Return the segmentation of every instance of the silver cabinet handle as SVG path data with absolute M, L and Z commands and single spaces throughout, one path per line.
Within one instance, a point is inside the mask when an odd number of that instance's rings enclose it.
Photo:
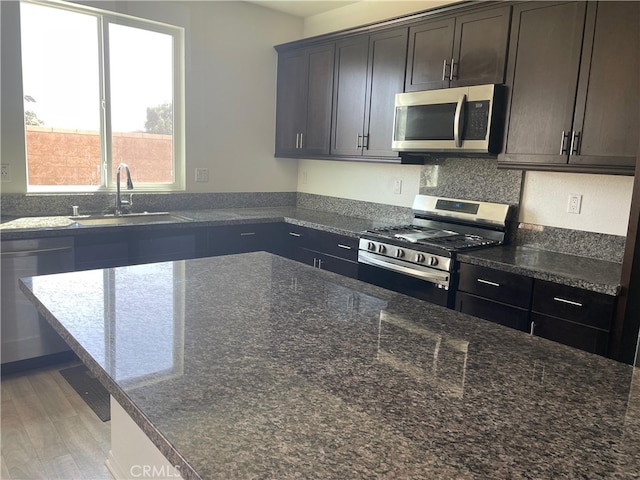
M 455 146 L 459 148 L 462 146 L 462 137 L 461 139 L 462 128 L 464 121 L 463 105 L 466 100 L 466 94 L 463 94 L 459 99 L 456 108 L 454 118 L 454 136 Z
M 321 259 L 317 259 L 317 266 L 320 270 L 322 267 L 322 261 Z
M 243 232 L 239 234 L 241 235 L 239 236 L 252 236 L 257 234 L 254 232 Z
M 490 281 L 479 278 L 478 277 L 477 282 L 488 285 L 496 287 L 500 287 L 500 284 L 495 282 Z
M 554 297 L 553 300 L 558 302 L 568 304 L 573 306 L 582 307 L 583 305 L 582 303 L 570 300 L 565 299 L 558 297 Z
M 456 76 L 454 73 L 454 71 L 456 63 L 454 58 L 452 58 L 451 63 L 449 79 L 450 81 L 454 81 L 453 80 Z
M 295 149 L 299 149 L 299 135 L 301 134 L 297 133 L 296 134 L 296 138 Z
M 442 79 L 442 81 L 445 81 L 447 76 L 446 73 L 447 63 L 447 59 L 445 58 L 443 62 Z
M 578 155 L 579 153 L 580 139 L 580 132 L 574 131 L 573 130 L 572 135 L 570 149 L 570 155 Z
M 534 335 L 535 322 L 532 321 L 530 327 L 530 335 Z
M 352 248 L 352 247 L 347 245 L 341 244 L 337 244 L 338 247 L 341 248 L 349 250 L 353 249 Z
M 357 136 L 357 142 L 356 148 L 358 149 L 362 148 L 361 139 L 363 139 L 363 135 L 360 135 L 358 131 Z
M 301 234 L 293 232 L 289 232 L 289 235 L 292 236 L 297 237 L 301 237 Z
M 303 135 L 305 134 L 301 133 L 300 132 L 300 137 L 299 148 L 302 149 L 304 148 L 303 137 L 304 139 Z
M 560 155 L 564 155 L 568 154 L 567 146 L 567 142 L 569 135 L 564 129 L 562 132 Z

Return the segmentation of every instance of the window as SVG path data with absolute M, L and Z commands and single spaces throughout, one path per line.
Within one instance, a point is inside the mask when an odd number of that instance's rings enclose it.
M 121 162 L 129 165 L 136 190 L 175 190 L 184 188 L 183 67 L 183 28 L 62 3 L 21 2 L 21 13 L 23 85 L 25 116 L 28 191 L 76 191 L 109 190 L 115 188 L 115 171 Z

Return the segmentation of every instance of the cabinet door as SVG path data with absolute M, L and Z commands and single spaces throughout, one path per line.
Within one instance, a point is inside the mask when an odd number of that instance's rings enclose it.
M 281 53 L 278 58 L 278 77 L 276 127 L 276 154 L 281 156 L 324 155 L 329 154 L 334 60 L 334 44 L 328 44 Z
M 454 61 L 452 79 L 450 87 L 487 84 L 504 84 L 507 49 L 511 7 L 503 7 L 461 16 L 456 18 L 454 41 Z
M 314 155 L 328 155 L 330 151 L 330 140 L 332 104 L 334 57 L 334 44 L 315 47 L 309 49 L 308 58 L 308 69 L 306 125 L 301 137 L 299 146 L 305 154 Z
M 395 104 L 395 94 L 402 92 L 404 85 L 408 31 L 407 27 L 382 33 L 371 36 L 369 44 L 369 71 L 367 89 L 369 99 L 366 103 L 365 122 L 368 126 L 366 130 L 366 138 L 364 156 L 388 157 L 397 157 L 398 153 L 391 150 Z
M 117 267 L 130 264 L 130 238 L 129 234 L 118 233 L 94 234 L 78 235 L 75 239 L 75 262 L 76 270 L 80 270 Z
M 609 332 L 590 327 L 558 318 L 540 314 L 534 312 L 530 315 L 533 326 L 533 331 L 535 335 L 599 355 L 606 355 L 608 351 Z
M 409 41 L 405 87 L 405 92 L 445 88 L 449 86 L 450 64 L 452 58 L 455 18 L 426 22 L 409 28 Z
M 304 248 L 301 248 L 297 250 L 296 260 L 302 263 L 324 270 L 329 271 L 352 278 L 357 278 L 358 274 L 358 263 L 322 253 Z
M 336 50 L 334 85 L 334 106 L 331 155 L 361 156 L 364 140 L 364 119 L 366 96 L 366 86 L 369 40 L 369 36 L 357 36 L 337 43 Z
M 305 127 L 307 114 L 306 110 L 308 66 L 308 56 L 305 49 L 293 51 L 279 54 L 278 59 L 277 111 L 276 118 L 276 155 L 294 155 L 298 153 L 300 135 Z
M 131 240 L 131 263 L 135 264 L 179 260 L 199 257 L 203 251 L 206 237 L 206 230 L 180 229 L 170 229 L 166 231 L 142 231 L 133 233 Z
M 568 159 L 569 139 L 572 127 L 586 9 L 585 2 L 552 3 L 544 2 L 525 2 L 514 7 L 511 30 L 507 82 L 511 93 L 507 113 L 507 126 L 504 151 L 498 160 L 503 163 L 538 164 L 567 164 Z
M 627 167 L 632 174 L 638 149 L 640 124 L 640 12 L 640 2 L 606 2 L 588 3 L 587 22 L 574 127 L 577 137 L 574 141 L 574 148 L 569 163 L 588 165 L 603 165 L 613 167 Z
M 523 331 L 529 331 L 529 313 L 528 309 L 508 305 L 458 291 L 456 295 L 455 310 L 465 313 L 506 326 Z

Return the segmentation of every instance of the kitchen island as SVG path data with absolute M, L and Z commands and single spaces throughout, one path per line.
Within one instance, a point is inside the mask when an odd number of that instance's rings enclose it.
M 185 479 L 304 478 L 554 479 L 559 478 L 627 479 L 640 478 L 640 372 L 632 367 L 472 317 L 263 252 L 59 274 L 23 279 L 21 288 L 107 389 L 115 400 Z

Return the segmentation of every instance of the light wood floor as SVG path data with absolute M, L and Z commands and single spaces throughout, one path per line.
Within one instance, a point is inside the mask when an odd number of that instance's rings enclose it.
M 1 415 L 1 463 L 0 480 L 58 479 L 63 480 L 79 479 L 86 480 L 113 480 L 104 463 L 110 447 L 110 422 L 102 422 L 57 371 L 74 364 L 64 364 L 20 374 L 7 376 L 0 379 Z

